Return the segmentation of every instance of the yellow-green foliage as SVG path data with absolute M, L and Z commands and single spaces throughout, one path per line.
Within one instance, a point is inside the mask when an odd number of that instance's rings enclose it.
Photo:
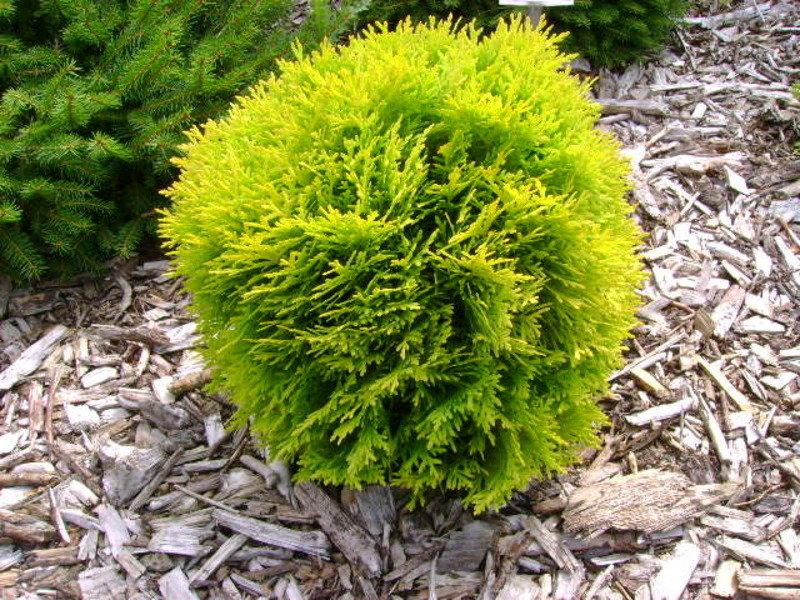
M 340 50 L 327 45 L 317 53 L 282 64 L 282 74 L 256 86 L 224 119 L 192 132 L 179 163 L 183 173 L 166 194 L 175 201 L 160 226 L 193 298 L 219 385 L 231 391 L 241 423 L 249 419 L 275 456 L 296 462 L 298 478 L 354 486 L 388 482 L 410 489 L 418 502 L 435 490 L 456 490 L 477 510 L 499 505 L 534 478 L 565 469 L 594 438 L 603 416 L 593 400 L 607 390 L 607 375 L 620 364 L 622 344 L 634 322 L 635 288 L 643 273 L 634 251 L 641 238 L 625 199 L 627 169 L 611 137 L 594 129 L 599 109 L 586 99 L 587 87 L 567 72 L 556 39 L 515 19 L 482 40 L 471 28 L 453 33 L 448 22 L 401 26 L 393 33 L 370 31 Z

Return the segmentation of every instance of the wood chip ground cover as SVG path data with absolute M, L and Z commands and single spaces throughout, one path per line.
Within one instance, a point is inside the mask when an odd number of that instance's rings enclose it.
M 556 480 L 536 483 L 497 513 L 475 518 L 444 497 L 424 510 L 407 512 L 401 492 L 384 488 L 335 492 L 308 484 L 292 486 L 287 466 L 266 457 L 245 431 L 224 431 L 231 408 L 225 398 L 200 392 L 209 375 L 195 350 L 199 341 L 179 281 L 168 279 L 166 261 L 120 264 L 105 281 L 0 292 L 0 407 L 0 587 L 4 598 L 168 599 L 477 598 L 563 599 L 800 598 L 800 381 L 800 226 L 800 160 L 792 154 L 800 112 L 788 89 L 800 76 L 800 5 L 795 2 L 737 2 L 693 16 L 678 33 L 675 46 L 653 61 L 615 74 L 601 73 L 595 91 L 605 110 L 601 126 L 617 134 L 635 165 L 637 215 L 648 234 L 644 256 L 652 277 L 643 290 L 642 319 L 625 368 L 612 376 L 612 395 L 602 403 L 613 422 L 599 451 L 586 454 L 586 463 Z

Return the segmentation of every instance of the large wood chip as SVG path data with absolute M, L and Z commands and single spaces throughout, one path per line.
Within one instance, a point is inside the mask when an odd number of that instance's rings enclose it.
M 99 600 L 120 599 L 125 598 L 127 589 L 126 584 L 124 579 L 115 566 L 108 566 L 84 570 L 78 577 L 78 583 L 82 596 L 82 600 Z
M 564 515 L 566 532 L 582 531 L 593 532 L 611 529 L 640 531 L 649 533 L 666 530 L 681 525 L 731 494 L 735 491 L 735 484 L 694 485 L 682 474 L 651 469 L 577 489 L 569 498 Z
M 111 506 L 102 503 L 97 509 L 100 526 L 106 536 L 112 555 L 116 557 L 121 550 L 123 546 L 131 541 L 130 535 L 124 521 L 118 511 Z
M 4 509 L 0 509 L 0 537 L 6 537 L 16 541 L 32 544 L 42 544 L 57 537 L 57 533 L 54 527 L 45 522 L 25 514 L 17 513 Z
M 56 325 L 45 334 L 36 342 L 28 348 L 9 366 L 0 374 L 0 391 L 9 390 L 24 377 L 31 374 L 39 368 L 45 359 L 51 353 L 54 346 L 68 334 L 69 329 L 61 325 Z
M 163 576 L 158 581 L 159 589 L 163 597 L 170 600 L 200 600 L 195 592 L 190 589 L 189 582 L 183 571 L 178 566 Z
M 145 325 L 128 328 L 105 324 L 96 324 L 91 326 L 89 332 L 94 336 L 113 341 L 120 341 L 144 343 L 150 346 L 160 346 L 168 344 L 170 340 L 164 332 L 157 328 Z
M 672 556 L 663 562 L 661 570 L 651 581 L 650 586 L 652 600 L 680 600 L 699 562 L 701 554 L 699 547 L 693 543 L 684 541 L 677 545 Z
M 203 540 L 213 536 L 213 530 L 204 528 L 181 525 L 173 525 L 158 530 L 152 537 L 148 545 L 149 550 L 166 554 L 190 556 L 201 556 L 207 553 L 208 549 L 201 544 Z
M 278 525 L 264 522 L 216 508 L 213 512 L 213 517 L 218 524 L 253 539 L 269 545 L 315 556 L 327 557 L 330 549 L 328 541 L 324 534 L 314 531 L 297 531 Z
M 391 527 L 395 520 L 396 513 L 392 491 L 388 486 L 371 485 L 359 490 L 351 490 L 347 489 L 342 493 L 343 501 L 351 513 L 367 530 L 374 538 L 380 539 L 384 532 L 385 527 Z
M 320 526 L 353 566 L 362 569 L 367 577 L 375 577 L 382 572 L 382 563 L 377 543 L 367 532 L 353 521 L 323 490 L 311 483 L 302 483 L 295 486 L 295 495 L 305 510 L 315 516 Z
M 497 527 L 485 521 L 475 520 L 467 524 L 464 528 L 451 532 L 437 563 L 437 569 L 442 572 L 457 571 L 474 571 L 478 570 L 490 546 L 496 531 Z
M 122 506 L 136 496 L 154 477 L 165 459 L 164 453 L 159 448 L 151 448 L 143 449 L 131 446 L 123 446 L 110 441 L 100 448 L 99 456 L 104 466 L 103 487 L 111 503 L 116 506 Z

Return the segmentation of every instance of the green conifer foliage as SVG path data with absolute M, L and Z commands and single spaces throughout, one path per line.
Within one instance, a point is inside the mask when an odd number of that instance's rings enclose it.
M 209 2 L 201 0 L 3 0 L 0 9 L 0 270 L 22 280 L 35 278 L 47 271 L 66 273 L 96 268 L 113 254 L 130 255 L 150 229 L 155 233 L 153 208 L 163 203 L 157 191 L 169 183 L 174 173 L 170 161 L 188 126 L 223 113 L 233 97 L 273 67 L 275 58 L 288 51 L 292 38 L 283 23 L 291 7 L 291 0 L 238 0 L 234 2 Z
M 574 6 L 549 8 L 546 12 L 547 21 L 559 32 L 569 31 L 571 35 L 565 42 L 566 49 L 589 59 L 597 66 L 614 67 L 642 59 L 662 46 L 679 18 L 684 15 L 688 7 L 688 0 L 575 0 Z M 500 6 L 497 0 L 402 0 L 398 2 L 390 0 L 372 0 L 362 15 L 362 21 L 384 20 L 395 23 L 408 16 L 417 21 L 423 21 L 430 15 L 445 16 L 450 14 L 467 19 L 475 19 L 480 26 L 493 27 L 499 17 L 511 10 Z
M 547 17 L 557 31 L 570 31 L 566 44 L 568 50 L 577 52 L 598 66 L 614 67 L 627 64 L 643 58 L 662 47 L 673 29 L 677 20 L 684 16 L 689 6 L 688 0 L 576 0 L 574 7 L 558 7 L 548 10 Z
M 191 293 L 219 387 L 229 390 L 239 407 L 238 418 L 264 439 L 273 455 L 296 462 L 298 478 L 353 486 L 390 482 L 410 489 L 419 501 L 435 490 L 458 491 L 477 510 L 501 504 L 533 478 L 562 470 L 595 440 L 594 429 L 604 418 L 593 400 L 607 389 L 607 375 L 621 363 L 621 347 L 632 325 L 642 271 L 634 251 L 641 234 L 628 216 L 626 167 L 611 136 L 593 129 L 600 112 L 586 97 L 587 87 L 563 69 L 566 59 L 554 39 L 516 19 L 483 39 L 472 28 L 452 33 L 450 22 L 401 26 L 394 33 L 370 31 L 339 50 L 329 46 L 281 66 L 282 74 L 254 87 L 225 117 L 193 132 L 178 163 L 183 173 L 166 194 L 175 201 L 160 227 Z

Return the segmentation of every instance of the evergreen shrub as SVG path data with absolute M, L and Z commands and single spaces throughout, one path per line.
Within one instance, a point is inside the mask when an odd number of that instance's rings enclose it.
M 335 25 L 318 14 L 299 32 L 289 33 L 286 22 L 292 6 L 291 0 L 241 0 L 232 3 L 191 0 L 1 0 L 0 9 L 0 270 L 19 280 L 33 279 L 48 271 L 64 274 L 96 268 L 112 254 L 130 255 L 147 232 L 155 233 L 153 207 L 164 203 L 158 192 L 175 176 L 170 161 L 188 126 L 222 114 L 234 97 L 273 66 L 275 58 L 288 51 L 294 36 L 320 35 L 320 29 Z
M 547 21 L 559 32 L 569 31 L 571 35 L 565 40 L 565 49 L 587 58 L 596 66 L 615 67 L 641 59 L 662 46 L 679 18 L 683 16 L 688 8 L 688 0 L 576 0 L 573 6 L 548 8 L 545 12 Z M 474 19 L 482 26 L 492 27 L 500 17 L 513 9 L 499 6 L 497 0 L 372 0 L 362 14 L 362 21 L 383 20 L 395 23 L 409 16 L 414 20 L 426 20 L 429 15 L 444 16 L 450 14 L 467 19 Z
M 626 201 L 627 168 L 612 137 L 593 128 L 600 111 L 586 96 L 589 88 L 568 73 L 556 38 L 515 19 L 483 38 L 472 28 L 451 32 L 451 23 L 401 24 L 395 32 L 370 30 L 339 50 L 329 46 L 281 65 L 282 74 L 257 85 L 222 119 L 193 130 L 180 158 L 181 175 L 166 193 L 174 201 L 160 228 L 191 293 L 218 386 L 229 391 L 238 408 L 238 421 L 263 437 L 273 455 L 296 463 L 298 479 L 353 486 L 389 483 L 408 488 L 419 502 L 435 491 L 456 491 L 477 510 L 499 505 L 533 478 L 563 470 L 590 443 L 604 416 L 593 400 L 607 390 L 607 376 L 621 361 L 621 347 L 632 325 L 642 271 L 634 250 L 641 238 Z

